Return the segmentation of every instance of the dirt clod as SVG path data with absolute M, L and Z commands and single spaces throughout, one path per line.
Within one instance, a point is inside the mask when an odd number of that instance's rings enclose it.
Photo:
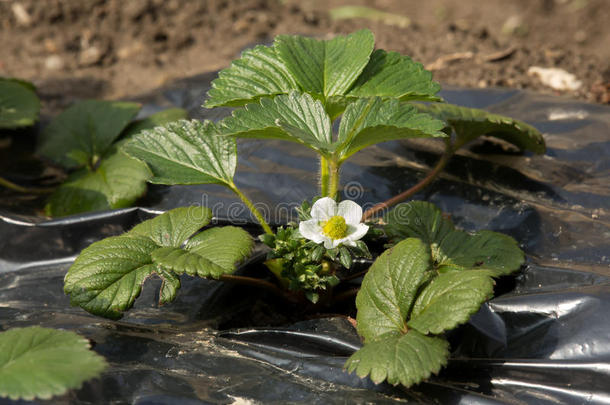
M 417 0 L 210 0 L 204 1 L 164 0 L 6 0 L 0 2 L 0 42 L 4 51 L 0 55 L 0 76 L 15 76 L 34 81 L 44 94 L 61 89 L 57 103 L 64 106 L 80 95 L 108 98 L 119 98 L 149 91 L 160 83 L 225 67 L 246 47 L 284 33 L 312 35 L 324 38 L 366 27 L 375 33 L 378 47 L 404 53 L 434 70 L 435 79 L 447 84 L 469 87 L 506 86 L 567 95 L 573 98 L 608 103 L 608 79 L 602 76 L 610 67 L 610 32 L 608 0 L 486 0 L 431 0 L 424 2 Z M 331 20 L 328 10 L 345 5 L 373 7 L 383 12 L 404 16 L 412 22 L 407 27 L 363 19 Z M 579 87 L 559 91 L 544 85 L 538 78 L 527 75 L 530 66 L 561 69 L 571 73 L 583 84 Z

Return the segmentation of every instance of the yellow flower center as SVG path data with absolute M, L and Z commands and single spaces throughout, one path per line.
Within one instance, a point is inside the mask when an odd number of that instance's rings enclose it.
M 322 223 L 322 230 L 325 235 L 333 239 L 341 239 L 346 237 L 348 228 L 344 218 L 341 216 L 332 216 L 329 220 Z

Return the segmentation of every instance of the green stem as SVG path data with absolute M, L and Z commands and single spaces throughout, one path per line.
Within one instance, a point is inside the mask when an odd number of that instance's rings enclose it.
M 328 161 L 329 160 L 322 156 L 320 158 L 320 170 L 321 192 L 321 196 L 324 197 L 328 196 L 329 182 L 329 165 Z
M 54 188 L 29 188 L 23 187 L 1 177 L 0 178 L 0 185 L 12 190 L 22 193 L 42 194 L 54 192 Z
M 427 176 L 414 186 L 391 198 L 384 202 L 377 204 L 364 212 L 362 220 L 365 221 L 371 218 L 379 212 L 406 200 L 418 192 L 432 182 L 440 173 L 444 168 L 452 156 L 455 149 L 452 147 L 451 142 L 447 139 L 445 142 L 445 151 L 433 169 L 429 172 Z
M 247 197 L 247 196 L 240 191 L 234 183 L 231 183 L 229 186 L 230 189 L 238 195 L 238 196 L 244 203 L 256 218 L 266 233 L 272 235 L 274 234 L 271 228 L 265 220 L 263 216 L 260 212 L 254 205 Z
M 331 158 L 328 162 L 330 174 L 330 180 L 328 196 L 334 199 L 337 199 L 338 190 L 339 186 L 339 175 L 340 165 L 336 158 Z

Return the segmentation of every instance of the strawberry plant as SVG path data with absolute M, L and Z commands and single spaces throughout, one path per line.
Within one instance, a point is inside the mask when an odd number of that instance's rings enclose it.
M 141 131 L 185 117 L 187 113 L 181 109 L 171 109 L 159 112 L 139 121 L 132 121 L 141 108 L 140 104 L 129 102 L 116 102 L 96 100 L 87 100 L 76 103 L 61 113 L 43 130 L 38 146 L 38 154 L 50 160 L 70 172 L 67 179 L 49 195 L 45 209 L 46 214 L 50 216 L 63 216 L 82 212 L 129 206 L 146 191 L 146 181 L 150 175 L 146 165 L 122 153 L 120 147 L 128 138 Z
M 96 100 L 88 100 L 75 103 L 54 119 L 42 132 L 37 151 L 39 155 L 57 165 L 69 173 L 67 179 L 56 188 L 39 188 L 23 187 L 0 176 L 0 185 L 22 193 L 50 194 L 45 207 L 45 213 L 50 216 L 62 216 L 90 211 L 131 206 L 146 190 L 146 181 L 150 174 L 146 165 L 122 153 L 119 148 L 128 138 L 143 130 L 186 117 L 186 110 L 175 108 L 161 111 L 141 120 L 132 121 L 141 108 L 140 104 L 129 102 L 115 102 Z M 0 131 L 14 130 L 34 125 L 38 118 L 40 102 L 31 83 L 22 80 L 0 78 Z
M 317 303 L 317 309 L 332 302 L 346 280 L 353 279 L 353 260 L 375 258 L 366 273 L 356 298 L 357 329 L 365 344 L 347 360 L 346 368 L 377 383 L 384 381 L 409 387 L 437 372 L 446 364 L 450 349 L 444 333 L 467 321 L 493 293 L 494 278 L 520 270 L 525 256 L 511 237 L 491 231 L 469 233 L 458 229 L 432 204 L 416 201 L 401 203 L 435 178 L 456 150 L 480 136 L 489 136 L 536 153 L 544 153 L 544 139 L 536 129 L 520 121 L 479 110 L 445 104 L 437 94 L 441 88 L 421 65 L 398 53 L 375 50 L 372 32 L 364 30 L 329 40 L 319 40 L 297 36 L 278 36 L 272 46 L 256 46 L 219 73 L 209 92 L 205 107 L 234 107 L 232 115 L 218 122 L 180 120 L 134 134 L 119 150 L 146 164 L 151 173 L 146 181 L 157 184 L 218 184 L 226 187 L 250 209 L 264 232 L 258 239 L 269 248 L 266 262 L 271 277 L 259 279 L 236 273 L 237 265 L 250 259 L 255 241 L 244 229 L 234 226 L 210 227 L 211 211 L 205 207 L 180 207 L 143 222 L 124 234 L 97 241 L 83 251 L 66 274 L 64 288 L 72 303 L 96 315 L 117 319 L 134 304 L 146 279 L 154 274 L 162 279 L 159 304 L 169 304 L 177 295 L 182 274 L 261 287 L 295 303 Z M 305 202 L 299 211 L 301 221 L 274 228 L 234 181 L 237 162 L 236 140 L 240 138 L 278 139 L 292 142 L 315 151 L 319 164 L 320 194 Z M 439 138 L 446 148 L 436 167 L 420 184 L 364 212 L 358 204 L 340 198 L 340 172 L 342 164 L 360 150 L 382 142 L 413 138 Z M 70 154 L 63 159 L 88 164 L 101 154 L 89 148 L 84 153 Z M 388 250 L 371 252 L 369 247 L 385 243 Z

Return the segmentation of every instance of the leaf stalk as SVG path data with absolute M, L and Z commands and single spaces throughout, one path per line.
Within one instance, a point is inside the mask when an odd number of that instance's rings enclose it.
M 426 177 L 412 187 L 397 195 L 383 202 L 379 203 L 365 211 L 362 218 L 363 221 L 369 220 L 378 213 L 383 210 L 402 202 L 411 197 L 427 186 L 437 177 L 447 164 L 454 152 L 454 149 L 448 137 L 445 141 L 445 150 L 434 168 L 430 171 Z
M 229 187 L 242 201 L 248 208 L 255 217 L 266 233 L 272 235 L 274 234 L 271 228 L 264 218 L 260 211 L 256 207 L 247 197 L 246 195 L 242 193 L 234 183 L 230 183 Z
M 328 162 L 330 177 L 328 196 L 336 200 L 338 196 L 339 180 L 340 165 L 337 159 L 334 157 L 328 160 Z
M 329 172 L 329 166 L 328 159 L 322 155 L 320 158 L 320 170 L 321 192 L 321 196 L 324 197 L 328 196 L 329 190 L 329 181 L 330 177 Z
M 37 188 L 33 187 L 33 188 L 24 187 L 14 183 L 4 178 L 0 177 L 0 185 L 12 190 L 22 193 L 45 194 L 53 192 L 55 188 Z

